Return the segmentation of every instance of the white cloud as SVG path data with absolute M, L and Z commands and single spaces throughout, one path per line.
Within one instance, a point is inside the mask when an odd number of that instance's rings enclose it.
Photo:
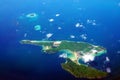
M 46 34 L 47 39 L 48 38 L 52 37 L 53 34 L 51 33 L 47 33 L 49 34 Z
M 79 23 L 76 23 L 75 26 L 78 27 L 84 27 L 83 24 Z
M 109 73 L 111 73 L 111 69 L 109 68 L 110 67 L 106 68 L 106 71 Z
M 27 33 L 25 33 L 24 36 L 25 38 L 27 35 Z
M 90 24 L 94 26 L 97 25 L 96 22 L 96 20 L 93 20 L 87 19 L 87 24 Z
M 70 35 L 70 38 L 75 38 L 75 36 L 74 35 Z
M 54 15 L 57 17 L 61 15 L 59 14 Z
M 48 20 L 50 21 L 48 22 L 53 22 L 55 20 L 52 18 Z
M 79 36 L 81 37 L 81 38 L 85 40 L 87 39 L 87 35 L 85 34 L 83 34 Z
M 109 61 L 111 60 L 107 57 L 106 56 L 106 61 L 110 62 Z
M 93 61 L 95 57 L 89 54 L 85 54 L 87 55 L 82 56 L 82 58 L 85 63 L 91 61 Z
M 67 54 L 66 53 L 64 53 L 58 56 L 61 58 L 67 58 Z
M 59 30 L 63 28 L 59 27 L 58 27 Z

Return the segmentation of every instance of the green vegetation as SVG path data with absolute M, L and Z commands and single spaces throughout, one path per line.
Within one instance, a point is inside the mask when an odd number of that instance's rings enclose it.
M 86 78 L 91 79 L 102 78 L 107 76 L 107 73 L 96 69 L 86 65 L 82 64 L 78 62 L 77 61 L 81 58 L 82 58 L 83 55 L 88 54 L 88 53 L 93 55 L 94 56 L 99 56 L 105 53 L 106 51 L 106 49 L 100 46 L 96 46 L 85 42 L 81 42 L 67 41 L 63 40 L 65 41 L 44 41 L 28 40 L 23 40 L 19 42 L 22 44 L 29 44 L 38 46 L 42 46 L 44 48 L 42 49 L 44 52 L 51 53 L 55 53 L 59 51 L 64 52 L 62 53 L 67 53 L 67 60 L 66 58 L 67 62 L 65 63 L 63 63 L 61 64 L 62 68 L 74 75 L 75 77 L 80 78 Z
M 81 42 L 78 43 L 73 41 L 62 41 L 62 42 L 59 47 L 60 51 L 62 49 L 68 49 L 72 51 L 83 51 L 81 50 L 90 51 L 88 50 L 92 49 L 92 45 L 87 43 Z
M 103 78 L 107 76 L 107 73 L 96 69 L 91 67 L 86 66 L 81 64 L 82 65 L 79 65 L 73 62 L 69 59 L 67 59 L 67 63 L 63 63 L 61 64 L 63 69 L 64 69 L 69 72 L 77 78 L 83 78 L 94 79 Z
M 48 51 L 47 49 L 46 52 L 52 52 L 53 53 L 61 50 L 65 50 L 76 51 L 83 51 L 84 53 L 89 51 L 95 47 L 91 44 L 84 42 L 79 42 L 69 41 L 65 41 L 65 40 L 61 42 L 61 44 L 57 47 L 53 47 L 53 46 L 54 41 L 38 41 L 32 42 L 29 40 L 24 40 L 26 41 L 22 40 L 21 43 L 24 44 L 29 44 L 33 45 L 46 47 L 47 46 L 51 46 L 52 48 L 51 47 Z M 99 46 L 99 47 L 94 48 L 99 51 L 102 50 L 106 50 L 104 48 Z
M 30 40 L 23 40 L 19 42 L 22 44 L 29 44 L 39 46 L 52 46 L 53 42 L 54 41 L 48 41 L 50 42 L 46 41 L 33 41 L 33 42 Z

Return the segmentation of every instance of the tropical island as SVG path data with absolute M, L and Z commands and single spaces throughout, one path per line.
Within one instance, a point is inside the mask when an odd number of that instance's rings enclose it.
M 62 68 L 67 71 L 69 72 L 77 78 L 81 78 L 96 79 L 103 78 L 107 76 L 107 72 L 106 72 L 99 70 L 96 69 L 92 67 L 85 64 L 80 63 L 79 60 L 83 60 L 85 62 L 93 61 L 96 56 L 99 56 L 105 53 L 106 53 L 106 49 L 104 47 L 98 46 L 85 42 L 81 42 L 69 41 L 65 40 L 59 41 L 45 41 L 29 40 L 21 40 L 20 43 L 23 44 L 27 44 L 39 46 L 42 46 L 42 51 L 46 53 L 52 54 L 54 53 L 61 52 L 65 54 L 63 55 L 64 54 L 60 55 L 63 56 L 66 60 L 66 62 L 61 64 Z

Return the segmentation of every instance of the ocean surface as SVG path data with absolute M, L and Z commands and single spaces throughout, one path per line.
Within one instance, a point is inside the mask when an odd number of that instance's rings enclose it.
M 26 45 L 20 44 L 20 41 L 24 39 L 37 40 L 60 40 L 81 41 L 88 42 L 95 45 L 99 45 L 104 47 L 107 49 L 107 53 L 101 56 L 96 58 L 93 62 L 90 63 L 90 65 L 96 68 L 105 71 L 108 67 L 110 70 L 110 76 L 104 80 L 110 79 L 108 80 L 113 80 L 112 77 L 120 75 L 120 1 L 118 0 L 1 0 L 0 3 L 0 80 L 87 80 L 85 79 L 77 79 L 69 73 L 62 69 L 61 67 L 61 63 L 65 62 L 65 59 L 61 58 L 59 58 L 60 53 L 52 54 L 46 54 L 41 51 L 41 47 L 29 45 Z M 32 18 L 28 17 L 29 15 L 33 17 Z M 106 61 L 106 56 L 109 60 Z M 36 27 L 34 26 L 39 25 Z

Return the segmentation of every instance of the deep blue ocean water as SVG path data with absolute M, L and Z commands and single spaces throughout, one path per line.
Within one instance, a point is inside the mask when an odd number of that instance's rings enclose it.
M 45 54 L 41 52 L 41 47 L 34 46 L 30 45 L 22 45 L 18 42 L 23 39 L 41 40 L 46 38 L 46 34 L 48 33 L 52 33 L 54 35 L 47 40 L 62 40 L 83 41 L 88 42 L 96 45 L 100 45 L 106 48 L 108 53 L 104 56 L 99 58 L 98 61 L 94 61 L 91 65 L 95 66 L 100 69 L 104 70 L 105 68 L 100 66 L 102 65 L 109 66 L 111 69 L 111 75 L 119 75 L 120 73 L 120 68 L 119 70 L 120 64 L 120 1 L 118 0 L 53 0 L 34 0 L 36 1 L 30 0 L 3 0 L 1 1 L 0 2 L 0 35 L 0 80 L 76 80 L 76 78 L 67 72 L 62 69 L 60 64 L 65 61 L 64 59 L 60 58 L 59 57 L 59 53 L 54 54 L 50 55 L 51 54 Z M 38 19 L 34 21 L 30 21 L 24 16 L 30 13 L 34 13 L 38 14 Z M 45 33 L 42 33 L 39 31 L 34 30 L 34 25 L 41 25 L 41 30 Z M 105 56 L 108 56 L 110 60 L 107 64 L 103 64 L 104 60 L 103 62 Z M 75 27 L 76 23 L 80 23 L 83 24 L 84 28 L 77 28 Z M 92 25 L 91 23 L 87 23 L 87 20 L 95 20 L 96 25 Z M 87 39 L 85 40 L 80 37 L 81 34 L 86 34 Z M 70 38 L 70 34 L 75 36 L 75 38 Z M 55 20 L 53 22 L 49 22 L 51 18 Z M 56 17 L 55 14 L 60 14 L 60 16 Z M 63 28 L 61 30 L 57 29 L 59 27 Z M 20 19 L 21 15 L 24 18 Z M 80 80 L 84 80 L 82 79 L 77 79 Z M 27 34 L 27 36 L 24 35 Z

